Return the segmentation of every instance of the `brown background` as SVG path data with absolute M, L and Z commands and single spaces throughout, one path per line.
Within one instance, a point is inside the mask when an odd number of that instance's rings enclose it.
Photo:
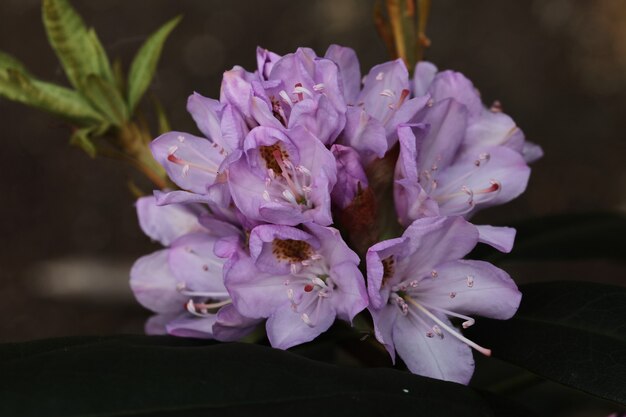
M 453 1 L 438 0 L 434 2 L 428 32 L 433 44 L 426 56 L 440 67 L 460 70 L 473 80 L 487 103 L 498 98 L 530 139 L 542 145 L 547 156 L 535 165 L 527 193 L 508 206 L 489 210 L 479 220 L 490 222 L 512 221 L 550 213 L 611 209 L 624 211 L 626 204 L 625 136 L 626 126 L 626 2 L 618 0 Z M 147 313 L 135 304 L 127 287 L 127 271 L 133 259 L 158 247 L 144 237 L 137 226 L 132 197 L 124 186 L 133 171 L 114 161 L 92 160 L 75 148 L 67 147 L 68 128 L 46 114 L 0 99 L 0 184 L 0 342 L 76 334 L 139 333 Z M 184 19 L 166 45 L 152 90 L 164 103 L 175 129 L 196 132 L 191 119 L 185 112 L 186 97 L 193 91 L 217 97 L 222 72 L 237 64 L 253 70 L 257 44 L 283 54 L 302 46 L 311 46 L 321 55 L 331 42 L 354 47 L 360 57 L 363 72 L 388 57 L 374 30 L 371 17 L 373 2 L 359 0 L 277 1 L 98 1 L 76 0 L 72 1 L 89 25 L 94 26 L 111 56 L 120 56 L 127 65 L 145 37 L 173 15 L 184 14 Z M 0 5 L 0 49 L 21 59 L 40 78 L 67 85 L 60 66 L 47 42 L 40 18 L 40 2 L 35 0 L 1 0 Z M 625 284 L 624 264 L 597 261 L 563 264 L 510 265 L 508 269 L 518 281 L 565 278 L 592 279 Z

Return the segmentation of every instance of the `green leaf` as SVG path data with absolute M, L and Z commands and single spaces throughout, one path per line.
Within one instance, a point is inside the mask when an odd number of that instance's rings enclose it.
M 105 115 L 106 119 L 112 124 L 119 127 L 122 126 L 128 117 L 126 105 L 120 93 L 117 89 L 114 84 L 94 74 L 90 74 L 86 80 L 85 91 L 85 95 L 94 106 Z
M 305 359 L 292 353 L 250 344 L 208 344 L 203 342 L 165 337 L 118 336 L 105 338 L 91 337 L 69 338 L 0 345 L 0 415 L 27 417 L 124 416 L 190 416 L 209 415 L 232 416 L 271 416 L 292 414 L 300 416 L 340 416 L 395 415 L 441 417 L 512 415 L 508 413 L 497 414 L 492 410 L 492 397 L 462 385 L 434 380 L 387 368 L 370 369 L 346 368 Z M 506 409 L 499 400 L 495 408 L 502 410 Z
M 94 31 L 88 30 L 82 19 L 67 0 L 43 0 L 42 7 L 42 14 L 49 41 L 56 53 L 62 65 L 71 84 L 80 91 L 84 91 L 86 79 L 90 74 L 95 74 L 110 82 L 113 81 L 112 71 L 105 53 Z
M 78 92 L 53 84 L 33 79 L 20 71 L 12 68 L 0 69 L 0 96 L 59 115 L 68 119 L 79 122 L 79 124 L 89 124 L 103 121 L 102 117 Z
M 72 135 L 70 139 L 70 144 L 78 147 L 84 150 L 90 157 L 95 158 L 97 153 L 96 147 L 91 140 L 89 136 L 90 130 L 86 128 L 82 128 L 76 130 Z
M 517 234 L 513 251 L 509 254 L 502 254 L 481 244 L 469 257 L 485 258 L 493 262 L 520 260 L 558 260 L 599 258 L 621 260 L 626 259 L 626 245 L 622 244 L 626 233 L 626 216 L 618 213 L 573 213 L 555 215 L 539 218 L 529 219 L 510 226 L 517 228 Z
M 159 58 L 164 44 L 171 31 L 175 28 L 182 18 L 182 16 L 178 16 L 163 25 L 146 40 L 137 53 L 133 60 L 128 77 L 128 103 L 131 114 L 132 113 L 150 84 L 154 76 Z
M 153 97 L 153 103 L 155 114 L 157 118 L 159 134 L 163 134 L 172 130 L 168 119 L 164 109 L 162 105 L 159 100 L 155 97 Z
M 18 71 L 27 76 L 31 76 L 28 71 L 24 64 L 14 57 L 1 51 L 0 52 L 0 70 L 10 69 L 14 69 Z
M 493 356 L 522 367 L 540 376 L 608 400 L 626 404 L 626 288 L 585 282 L 571 282 L 532 283 L 520 287 L 523 297 L 519 311 L 511 320 L 503 321 L 484 319 L 477 320 L 477 324 L 466 331 L 466 335 L 480 344 L 492 349 Z

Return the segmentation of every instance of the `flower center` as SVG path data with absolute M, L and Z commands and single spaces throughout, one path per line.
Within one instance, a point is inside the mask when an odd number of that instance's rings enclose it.
M 190 297 L 188 301 L 185 305 L 186 310 L 193 315 L 199 317 L 206 317 L 216 313 L 216 310 L 223 306 L 230 304 L 232 301 L 228 293 L 224 291 L 222 292 L 218 291 L 214 292 L 194 291 L 188 289 L 185 283 L 178 283 L 176 289 L 181 294 Z M 199 299 L 204 301 L 196 301 Z
M 438 168 L 436 163 L 428 170 L 421 171 L 419 175 L 418 182 L 424 189 L 441 206 L 445 204 L 447 209 L 446 215 L 462 215 L 471 211 L 476 205 L 486 203 L 492 200 L 498 196 L 502 188 L 501 182 L 496 179 L 490 179 L 489 184 L 480 188 L 470 186 L 471 177 L 477 173 L 477 170 L 483 168 L 490 160 L 490 153 L 481 153 L 477 157 L 472 166 L 465 174 L 453 180 L 446 184 L 440 184 L 437 178 Z
M 491 356 L 491 350 L 481 346 L 463 336 L 460 332 L 441 320 L 434 312 L 464 320 L 461 325 L 465 329 L 471 326 L 475 323 L 474 319 L 468 316 L 421 301 L 419 301 L 419 281 L 414 279 L 410 279 L 393 286 L 389 301 L 397 305 L 400 310 L 402 315 L 414 320 L 418 323 L 429 329 L 426 333 L 426 337 L 431 338 L 435 337 L 444 338 L 445 333 L 449 334 L 470 346 L 486 356 Z M 467 276 L 461 279 L 465 282 L 468 288 L 474 287 L 474 276 Z M 436 279 L 438 276 L 437 270 L 432 270 L 430 279 Z M 457 292 L 449 292 L 447 295 L 452 299 L 457 298 Z
M 267 168 L 267 176 L 265 180 L 265 189 L 263 193 L 263 197 L 266 201 L 271 202 L 289 203 L 300 208 L 312 208 L 313 206 L 309 198 L 312 189 L 311 185 L 312 183 L 311 172 L 305 167 L 301 165 L 295 166 L 288 158 L 288 154 L 277 145 L 261 147 L 261 155 L 265 160 Z M 270 160 L 268 154 L 269 151 L 274 159 Z

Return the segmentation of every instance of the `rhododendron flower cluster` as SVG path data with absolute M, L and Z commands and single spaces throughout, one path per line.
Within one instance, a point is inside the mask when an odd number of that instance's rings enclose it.
M 166 248 L 137 260 L 131 272 L 131 286 L 139 303 L 156 313 L 147 323 L 146 332 L 231 341 L 242 338 L 264 322 L 270 345 L 284 349 L 313 340 L 339 319 L 349 323 L 360 313 L 372 315 L 375 335 L 395 360 L 396 352 L 414 373 L 467 384 L 474 370 L 471 347 L 487 355 L 491 352 L 462 336 L 462 329 L 474 324 L 474 315 L 503 319 L 513 316 L 522 297 L 508 273 L 486 262 L 462 259 L 481 241 L 507 253 L 513 248 L 514 229 L 473 224 L 468 221 L 476 211 L 510 201 L 525 191 L 530 171 L 528 164 L 541 156 L 541 148 L 525 141 L 523 133 L 498 105 L 486 108 L 473 84 L 459 72 L 441 71 L 428 62 L 418 63 L 413 80 L 401 59 L 374 66 L 363 79 L 354 50 L 333 44 L 322 58 L 306 47 L 284 57 L 260 48 L 257 52 L 257 70 L 251 73 L 238 66 L 224 73 L 219 100 L 191 94 L 187 107 L 203 136 L 169 131 L 152 142 L 152 153 L 179 189 L 158 191 L 136 203 L 140 224 L 147 235 Z

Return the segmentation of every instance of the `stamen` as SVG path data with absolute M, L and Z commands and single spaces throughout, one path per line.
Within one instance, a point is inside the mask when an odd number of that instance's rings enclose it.
M 440 326 L 449 333 L 461 341 L 472 347 L 478 351 L 486 356 L 491 356 L 491 350 L 483 347 L 468 339 L 450 327 L 433 314 L 426 308 L 411 298 L 412 297 L 405 296 L 404 299 L 410 303 Z

